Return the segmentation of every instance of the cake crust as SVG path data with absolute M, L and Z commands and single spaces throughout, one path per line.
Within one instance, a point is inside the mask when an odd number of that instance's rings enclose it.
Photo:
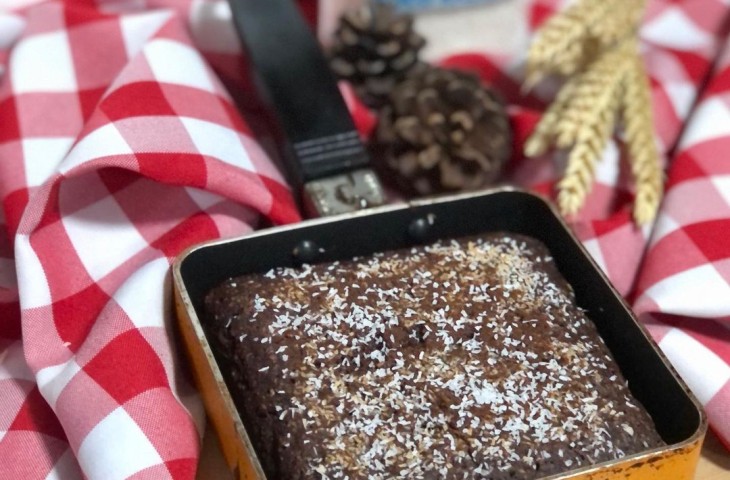
M 282 268 L 229 280 L 209 293 L 205 301 L 214 342 L 228 365 L 237 405 L 268 478 L 287 479 L 341 478 L 360 479 L 533 479 L 621 457 L 663 444 L 644 408 L 633 398 L 614 360 L 591 322 L 575 304 L 572 291 L 560 275 L 544 245 L 528 237 L 499 233 L 372 255 L 350 261 L 327 263 L 295 269 Z

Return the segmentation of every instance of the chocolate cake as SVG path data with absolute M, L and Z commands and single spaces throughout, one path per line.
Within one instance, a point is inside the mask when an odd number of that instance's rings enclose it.
M 561 277 L 544 245 L 532 238 L 499 233 L 378 254 L 348 261 L 288 268 L 232 279 L 211 291 L 205 300 L 212 343 L 224 360 L 240 412 L 268 479 L 533 479 L 624 456 L 663 444 L 647 412 L 632 396 L 617 366 L 592 323 L 575 303 L 571 288 Z

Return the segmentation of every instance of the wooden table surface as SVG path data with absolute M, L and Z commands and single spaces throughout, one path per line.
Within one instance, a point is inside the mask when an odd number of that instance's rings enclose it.
M 707 436 L 702 452 L 702 456 L 695 476 L 696 480 L 726 480 L 730 479 L 730 454 L 719 441 L 715 435 L 710 432 Z
M 708 433 L 694 480 L 730 480 L 730 454 L 720 443 L 714 434 Z M 227 468 L 218 446 L 217 439 L 211 430 L 207 430 L 204 438 L 197 480 L 228 480 L 233 478 Z

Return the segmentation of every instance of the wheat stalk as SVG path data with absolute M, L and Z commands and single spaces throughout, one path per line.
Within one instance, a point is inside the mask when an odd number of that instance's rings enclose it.
M 658 152 L 653 137 L 650 90 L 648 80 L 638 53 L 637 31 L 647 0 L 578 0 L 566 10 L 548 20 L 538 33 L 528 53 L 525 87 L 530 88 L 547 74 L 560 74 L 569 78 L 524 145 L 525 156 L 532 157 L 544 154 L 553 142 L 558 148 L 570 149 L 565 172 L 557 187 L 559 209 L 566 215 L 575 214 L 582 207 L 594 181 L 596 166 L 615 128 L 617 117 L 621 115 L 632 173 L 637 188 L 633 215 L 637 224 L 644 224 L 655 218 L 663 192 L 663 176 Z
M 584 1 L 579 1 L 561 13 L 550 18 L 539 30 L 529 49 L 527 59 L 527 85 L 537 83 L 543 75 L 557 68 L 569 71 L 577 71 L 582 57 L 582 39 L 587 31 L 586 19 L 593 5 Z
M 625 76 L 630 64 L 630 58 L 623 47 L 602 55 L 582 76 L 574 100 L 565 116 L 558 123 L 559 147 L 561 140 L 565 146 L 574 145 L 569 155 L 565 173 L 558 185 L 558 203 L 561 210 L 566 215 L 575 214 L 583 205 L 592 187 L 596 164 L 601 157 L 616 124 L 617 110 L 621 100 Z M 570 128 L 564 128 L 567 123 Z
M 611 131 L 616 119 L 615 111 L 605 112 L 597 118 L 594 124 L 581 128 L 574 148 L 570 152 L 563 177 L 557 184 L 558 196 L 558 204 L 562 213 L 567 216 L 577 213 L 584 204 L 587 196 L 592 188 L 596 166 L 604 151 L 611 135 Z
M 579 77 L 574 77 L 567 82 L 560 90 L 555 99 L 544 113 L 530 136 L 525 143 L 524 152 L 527 157 L 533 158 L 545 154 L 550 147 L 551 142 L 553 141 L 557 131 L 557 125 L 565 113 L 565 111 L 577 88 Z
M 601 25 L 608 19 L 612 18 L 611 12 L 619 10 L 622 3 L 630 0 L 579 0 L 559 14 L 552 17 L 540 28 L 528 51 L 527 64 L 526 87 L 530 88 L 546 75 L 552 73 L 568 76 L 573 74 L 583 68 L 590 59 L 594 57 L 602 45 L 594 41 L 594 37 L 591 33 L 592 29 L 602 29 Z
M 620 102 L 618 96 L 620 92 L 620 85 L 628 65 L 629 47 L 625 41 L 615 49 L 604 53 L 581 74 L 579 75 L 576 89 L 555 128 L 557 148 L 569 148 L 577 142 L 579 131 L 587 125 L 593 124 L 594 118 L 602 113 L 606 109 L 619 107 Z
M 601 48 L 606 48 L 616 44 L 621 40 L 635 35 L 638 29 L 646 4 L 646 0 L 619 0 L 614 3 L 611 15 L 606 16 L 603 20 L 590 25 L 588 29 L 588 35 L 596 40 Z
M 651 222 L 655 217 L 663 195 L 663 173 L 660 158 L 654 137 L 650 87 L 641 59 L 637 54 L 631 63 L 631 67 L 626 77 L 624 95 L 621 109 L 625 140 L 630 157 L 630 164 L 636 187 L 636 195 L 634 203 L 633 215 L 636 223 L 641 225 Z

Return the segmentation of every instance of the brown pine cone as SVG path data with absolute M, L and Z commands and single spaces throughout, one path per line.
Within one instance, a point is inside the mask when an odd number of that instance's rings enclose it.
M 423 195 L 436 193 L 472 190 L 484 187 L 496 181 L 511 153 L 511 132 L 504 104 L 492 90 L 485 88 L 475 76 L 459 71 L 430 66 L 425 71 L 410 75 L 394 89 L 390 97 L 390 104 L 381 109 L 373 141 L 374 157 L 385 181 L 390 181 L 407 193 Z
M 425 44 L 425 40 L 413 30 L 413 16 L 398 13 L 391 5 L 374 2 L 369 2 L 359 8 L 344 14 L 336 31 L 333 45 L 330 54 L 330 66 L 338 77 L 350 81 L 363 102 L 373 108 L 377 108 L 383 104 L 394 87 L 405 75 L 419 64 L 419 53 Z

